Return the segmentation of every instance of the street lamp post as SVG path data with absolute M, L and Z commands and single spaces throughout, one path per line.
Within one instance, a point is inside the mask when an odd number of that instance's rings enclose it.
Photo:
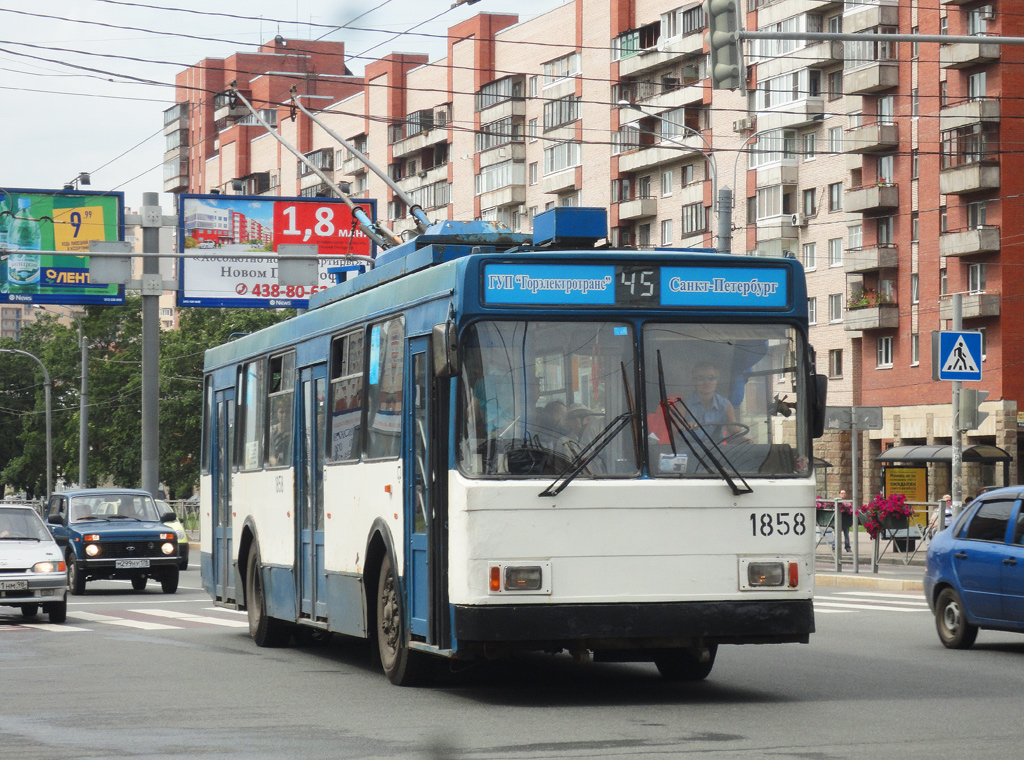
M 52 494 L 52 447 L 51 424 L 51 382 L 49 374 L 41 360 L 29 352 L 17 349 L 0 349 L 0 353 L 6 353 L 26 356 L 37 362 L 43 371 L 44 377 L 45 419 L 46 443 L 46 496 L 47 502 Z
M 677 128 L 700 139 L 705 146 L 706 150 L 699 150 L 707 160 L 711 172 L 712 190 L 712 205 L 715 212 L 717 227 L 717 239 L 716 250 L 721 253 L 730 253 L 731 233 L 731 214 L 732 202 L 731 191 L 727 188 L 719 189 L 717 162 L 711 145 L 700 131 L 661 116 L 649 113 L 637 105 L 627 100 L 618 100 L 618 106 L 627 107 Z M 628 125 L 638 130 L 657 135 L 656 133 L 636 125 Z M 673 140 L 674 136 L 667 138 Z

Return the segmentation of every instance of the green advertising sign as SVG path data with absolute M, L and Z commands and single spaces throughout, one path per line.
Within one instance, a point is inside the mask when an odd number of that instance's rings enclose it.
M 118 304 L 124 301 L 123 287 L 90 282 L 87 252 L 92 241 L 118 241 L 122 239 L 124 223 L 124 194 L 81 191 L 16 190 L 0 188 L 0 303 L 9 302 L 47 304 Z

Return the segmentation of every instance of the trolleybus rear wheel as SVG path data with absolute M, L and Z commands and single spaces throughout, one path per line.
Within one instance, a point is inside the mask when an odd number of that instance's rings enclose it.
M 707 647 L 708 653 L 708 659 L 703 663 L 690 649 L 673 649 L 667 650 L 655 657 L 654 662 L 662 676 L 669 680 L 676 681 L 698 681 L 706 679 L 713 668 L 717 652 L 717 644 L 713 644 Z

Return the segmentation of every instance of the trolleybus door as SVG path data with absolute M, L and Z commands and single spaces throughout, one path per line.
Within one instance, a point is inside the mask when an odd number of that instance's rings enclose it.
M 432 423 L 431 374 L 428 370 L 429 345 L 427 338 L 414 338 L 409 341 L 410 360 L 405 364 L 409 368 L 411 382 L 406 383 L 407 397 L 404 407 L 406 417 L 404 426 L 407 433 L 404 468 L 406 475 L 404 480 L 405 523 L 407 540 L 406 563 L 406 592 L 408 601 L 410 630 L 413 634 L 427 636 L 429 631 L 430 584 L 429 579 L 430 557 L 428 535 L 432 521 L 431 509 L 434 490 L 432 471 L 433 448 L 431 444 Z
M 324 564 L 324 505 L 323 480 L 326 415 L 326 364 L 301 369 L 299 403 L 299 459 L 295 469 L 297 477 L 297 505 L 296 509 L 300 595 L 300 618 L 325 619 L 327 615 Z
M 231 559 L 233 555 L 231 514 L 232 510 L 231 490 L 232 454 L 234 447 L 234 389 L 215 392 L 213 413 L 208 423 L 212 425 L 211 438 L 211 463 L 213 547 L 212 552 L 212 577 L 215 596 L 223 601 L 235 598 L 234 577 L 231 565 Z

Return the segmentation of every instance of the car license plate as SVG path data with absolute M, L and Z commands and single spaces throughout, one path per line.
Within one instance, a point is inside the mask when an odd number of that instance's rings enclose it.
M 150 567 L 150 559 L 119 559 L 115 561 L 115 569 L 121 569 L 148 568 Z
M 0 590 L 7 591 L 26 590 L 28 587 L 28 580 L 15 580 L 13 581 L 0 581 Z

